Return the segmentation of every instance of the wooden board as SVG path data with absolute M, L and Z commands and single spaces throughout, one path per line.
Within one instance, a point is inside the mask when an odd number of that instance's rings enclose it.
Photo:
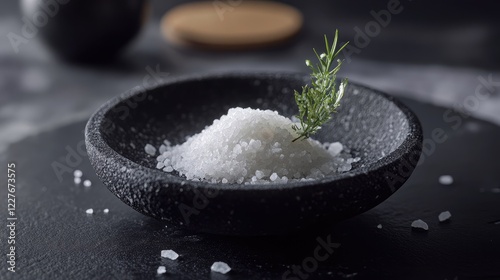
M 248 49 L 275 45 L 287 41 L 299 32 L 303 23 L 302 14 L 297 9 L 285 4 L 268 1 L 206 1 L 183 4 L 171 9 L 163 18 L 161 22 L 161 29 L 164 36 L 171 42 L 178 45 L 184 45 L 215 49 Z

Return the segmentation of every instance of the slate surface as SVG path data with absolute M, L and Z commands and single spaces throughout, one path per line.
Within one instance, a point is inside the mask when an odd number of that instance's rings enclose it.
M 0 269 L 0 279 L 152 279 L 321 279 L 500 279 L 500 165 L 497 160 L 500 156 L 500 127 L 441 108 L 403 99 L 421 118 L 425 134 L 424 160 L 407 183 L 394 195 L 371 211 L 316 232 L 295 236 L 268 238 L 238 238 L 183 232 L 135 212 L 110 193 L 97 179 L 86 157 L 78 155 L 78 149 L 83 141 L 84 122 L 79 122 L 26 139 L 11 146 L 6 154 L 0 156 L 1 161 L 15 162 L 18 180 L 16 193 L 17 219 L 16 274 L 8 272 L 4 263 Z M 78 168 L 94 183 L 90 188 L 74 185 L 72 173 L 64 173 L 60 182 L 50 165 L 56 161 L 68 166 L 71 162 L 64 161 L 69 151 L 75 151 L 71 169 Z M 322 244 L 318 239 L 342 244 L 330 253 L 323 249 L 318 252 L 325 261 L 312 261 L 315 249 Z M 215 261 L 225 261 L 234 269 L 228 275 L 210 273 L 210 265 Z M 421 219 L 429 223 L 429 232 L 412 232 L 410 225 L 414 219 Z M 173 249 L 182 256 L 176 261 L 161 259 L 159 252 L 163 249 Z M 455 183 L 449 186 L 439 185 L 438 176 L 448 173 L 454 177 Z M 442 144 L 431 139 L 434 129 L 443 129 L 446 139 Z M 439 213 L 447 210 L 453 215 L 449 222 L 440 224 L 437 217 Z M 167 275 L 156 276 L 158 265 L 166 265 Z M 2 202 L 0 219 L 6 223 L 6 204 Z M 301 274 L 293 274 L 292 265 L 303 266 Z M 0 182 L 5 182 L 6 169 L 0 173 Z M 94 208 L 94 215 L 84 214 L 87 208 Z M 6 198 L 6 188 L 1 187 L 0 197 Z M 0 234 L 4 241 L 8 233 L 5 228 Z M 107 215 L 101 211 L 105 208 L 111 209 Z M 5 257 L 7 248 L 3 245 L 2 253 Z

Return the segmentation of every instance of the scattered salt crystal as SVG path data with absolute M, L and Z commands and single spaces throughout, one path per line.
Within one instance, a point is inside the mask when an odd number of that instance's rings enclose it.
M 271 177 L 270 175 L 270 180 L 273 181 L 275 181 L 278 177 L 279 176 L 275 173 L 272 173 Z
M 89 209 L 87 209 L 86 212 L 88 214 L 93 214 L 93 209 L 91 208 Z
M 328 148 L 328 151 L 334 156 L 338 155 L 343 150 L 343 146 L 342 144 L 338 142 L 333 142 L 335 143 L 331 143 Z
M 427 231 L 429 229 L 427 223 L 420 219 L 419 219 L 412 222 L 411 227 L 416 230 L 422 230 Z
M 166 272 L 166 267 L 164 266 L 159 266 L 157 270 L 157 274 L 165 274 Z
M 79 177 L 78 178 L 82 177 L 83 173 L 81 170 L 75 170 L 73 173 L 73 174 L 75 178 Z
M 168 166 L 163 169 L 165 172 L 172 172 L 174 169 L 173 170 L 172 166 Z
M 438 218 L 440 222 L 444 222 L 450 219 L 451 217 L 451 213 L 449 211 L 445 211 L 445 212 L 440 213 L 438 217 Z
M 225 178 L 223 178 L 222 181 L 222 183 L 226 184 L 227 182 L 228 184 L 228 180 Z
M 109 208 L 108 210 L 107 208 L 103 210 L 103 213 L 107 214 L 108 212 L 109 214 Z
M 146 144 L 145 148 L 144 149 L 146 153 L 152 156 L 154 156 L 156 153 L 156 148 L 150 144 Z
M 83 180 L 83 185 L 86 187 L 90 187 L 92 184 L 90 180 L 85 180 L 84 182 Z
M 452 176 L 448 175 L 443 175 L 439 177 L 439 183 L 443 185 L 449 185 L 453 184 L 454 181 Z
M 166 158 L 167 157 L 162 154 L 160 155 L 156 158 L 158 162 L 163 162 Z
M 224 274 L 228 273 L 231 269 L 225 262 L 214 262 L 211 267 L 211 271 L 219 273 Z
M 161 253 L 161 257 L 170 259 L 171 260 L 176 260 L 179 256 L 175 251 L 171 250 L 162 250 Z
M 76 184 L 80 184 L 81 182 L 81 178 L 79 177 L 75 177 L 74 180 L 75 185 Z
M 166 146 L 162 144 L 159 149 L 159 153 L 162 154 L 168 150 L 167 146 Z
M 378 224 L 377 227 L 378 229 L 382 229 L 382 225 L 380 224 Z

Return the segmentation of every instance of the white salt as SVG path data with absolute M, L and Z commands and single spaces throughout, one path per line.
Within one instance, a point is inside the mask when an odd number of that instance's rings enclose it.
M 83 183 L 84 186 L 86 187 L 90 187 L 92 184 L 90 180 L 85 180 Z
M 274 173 L 270 176 L 270 180 L 273 181 L 275 181 L 278 177 L 279 176 L 275 173 Z
M 168 150 L 167 146 L 163 145 L 161 145 L 159 149 L 160 154 L 161 154 L 165 152 Z
M 170 259 L 171 260 L 176 260 L 179 256 L 175 251 L 171 250 L 162 250 L 161 253 L 161 257 Z
M 152 156 L 154 156 L 156 153 L 156 148 L 150 144 L 146 144 L 145 148 L 144 149 L 146 153 Z
M 378 229 L 382 229 L 382 225 L 380 224 L 378 224 L 377 227 Z
M 440 222 L 444 222 L 450 219 L 451 217 L 451 213 L 449 211 L 445 211 L 441 213 L 440 213 L 438 217 L 438 218 Z
M 328 175 L 349 171 L 355 161 L 344 146 L 339 143 L 321 143 L 312 139 L 301 140 L 292 142 L 298 135 L 292 128 L 292 121 L 280 115 L 275 111 L 244 108 L 230 108 L 227 114 L 216 120 L 199 133 L 187 138 L 185 143 L 175 146 L 167 145 L 162 149 L 163 153 L 157 159 L 157 168 L 169 172 L 175 171 L 190 180 L 213 182 L 256 184 L 269 183 L 283 183 L 305 179 L 310 180 L 322 178 Z
M 166 172 L 172 172 L 174 170 L 172 166 L 168 166 L 162 169 Z
M 422 230 L 427 231 L 429 228 L 427 224 L 423 220 L 419 219 L 414 221 L 413 221 L 411 225 L 412 228 L 418 230 Z
M 81 170 L 75 170 L 73 173 L 73 174 L 75 178 L 79 178 L 82 177 L 83 173 Z
M 448 175 L 443 175 L 439 177 L 439 183 L 443 185 L 449 185 L 453 184 L 454 181 L 452 176 Z
M 93 212 L 94 212 L 92 208 L 88 209 L 86 211 L 87 214 L 93 214 Z
M 108 210 L 107 208 L 103 210 L 103 213 L 107 214 L 108 212 L 109 214 L 109 208 Z
M 80 184 L 81 182 L 81 178 L 79 177 L 75 177 L 74 180 L 75 185 L 76 184 Z
M 157 270 L 157 274 L 165 274 L 166 272 L 166 267 L 164 266 L 159 266 Z
M 338 155 L 343 149 L 343 145 L 341 143 L 337 142 L 333 143 L 331 143 L 328 148 L 328 151 L 334 156 Z
M 214 262 L 211 267 L 211 271 L 219 273 L 224 274 L 228 273 L 231 269 L 225 262 Z

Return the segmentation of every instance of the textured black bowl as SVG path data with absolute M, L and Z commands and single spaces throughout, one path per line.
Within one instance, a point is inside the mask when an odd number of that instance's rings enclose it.
M 251 235 L 283 234 L 347 218 L 365 212 L 383 201 L 398 189 L 412 173 L 421 154 L 422 131 L 418 120 L 408 108 L 385 94 L 351 83 L 348 88 L 339 111 L 331 122 L 313 137 L 323 142 L 340 141 L 352 149 L 353 156 L 358 156 L 362 159 L 349 172 L 310 182 L 264 185 L 217 184 L 192 181 L 155 169 L 156 159 L 144 153 L 144 147 L 148 142 L 158 147 L 165 138 L 176 144 L 182 143 L 187 136 L 200 132 L 203 128 L 235 106 L 272 109 L 286 116 L 297 114 L 293 98 L 293 89 L 299 89 L 309 78 L 298 74 L 223 74 L 216 75 L 179 78 L 147 90 L 138 88 L 113 99 L 101 107 L 90 119 L 86 128 L 86 143 L 91 162 L 102 182 L 121 200 L 141 213 L 187 229 L 218 234 Z

